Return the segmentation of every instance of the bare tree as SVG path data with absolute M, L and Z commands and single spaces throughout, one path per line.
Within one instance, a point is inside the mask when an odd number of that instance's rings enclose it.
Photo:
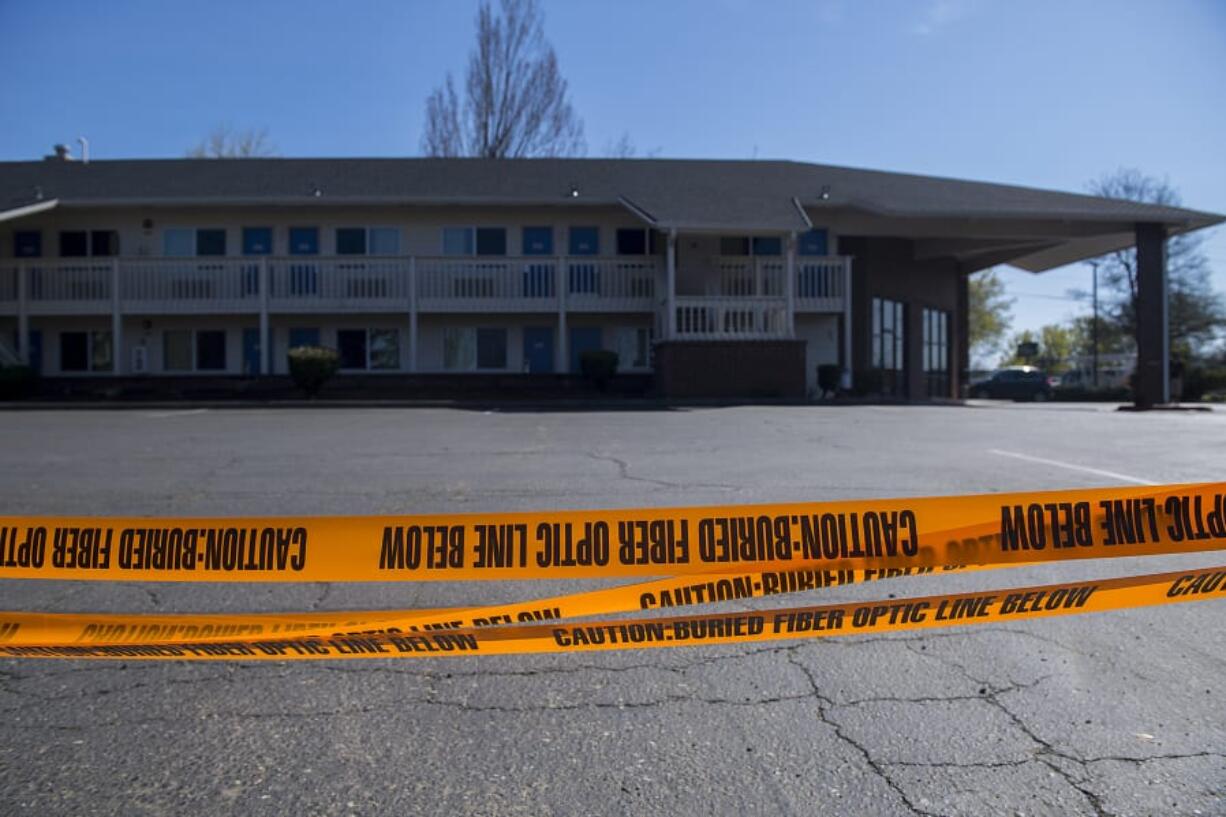
M 481 4 L 477 17 L 477 43 L 469 58 L 463 104 L 459 98 L 451 76 L 427 98 L 425 126 L 421 146 L 425 155 L 441 157 L 472 156 L 490 158 L 511 158 L 583 155 L 585 148 L 582 125 L 567 97 L 567 84 L 559 72 L 555 51 L 543 35 L 543 16 L 535 0 L 500 0 L 497 15 L 487 0 Z
M 1226 313 L 1221 296 L 1213 291 L 1209 276 L 1209 262 L 1202 248 L 1203 237 L 1197 234 L 1180 234 L 1167 240 L 1168 301 L 1171 342 L 1185 353 L 1194 353 L 1213 338 L 1217 329 L 1226 322 Z M 1108 294 L 1108 321 L 1115 323 L 1123 334 L 1135 338 L 1138 279 L 1135 249 L 1129 248 L 1104 256 L 1099 267 L 1102 282 Z M 1167 181 L 1148 176 L 1135 169 L 1122 168 L 1092 182 L 1089 187 L 1094 194 L 1111 198 L 1171 206 L 1181 206 L 1181 200 L 1177 190 Z
M 624 131 L 616 141 L 606 142 L 602 155 L 609 158 L 627 159 L 639 156 L 638 150 L 628 132 Z M 642 154 L 646 158 L 655 158 L 659 156 L 661 149 L 655 148 Z
M 197 145 L 186 152 L 187 158 L 255 158 L 276 156 L 276 150 L 268 141 L 266 128 L 236 131 L 227 125 L 219 125 L 210 132 L 208 136 Z

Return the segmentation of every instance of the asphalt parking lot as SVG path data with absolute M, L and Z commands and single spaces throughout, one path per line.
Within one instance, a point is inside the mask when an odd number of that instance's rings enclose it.
M 127 664 L 0 661 L 0 814 L 481 814 L 782 814 L 1081 815 L 1226 814 L 1226 631 L 1222 601 L 1012 624 L 794 643 L 592 654 L 330 664 Z M 2 513 L 134 515 L 357 514 L 722 504 L 924 495 L 1221 480 L 1226 459 L 1226 412 L 1129 414 L 1091 405 L 978 403 L 967 407 L 762 407 L 580 412 L 354 409 L 155 410 L 7 412 L 0 424 Z M 457 605 L 551 594 L 591 584 L 122 585 L 0 582 L 6 609 L 62 611 L 196 611 L 338 609 Z M 908 579 L 803 594 L 797 604 L 929 593 L 1226 563 L 1221 553 Z

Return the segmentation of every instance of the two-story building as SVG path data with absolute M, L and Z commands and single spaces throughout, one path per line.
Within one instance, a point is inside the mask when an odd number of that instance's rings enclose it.
M 0 163 L 0 352 L 54 377 L 285 374 L 289 347 L 321 344 L 339 349 L 343 372 L 402 374 L 494 372 L 542 375 L 575 371 L 584 349 L 615 350 L 623 372 L 652 372 L 664 395 L 802 395 L 813 388 L 818 364 L 839 364 L 844 386 L 912 398 L 957 396 L 966 364 L 967 275 L 1004 262 L 1037 272 L 1128 245 L 1219 222 L 1213 214 L 1032 189 L 779 161 L 378 159 L 287 159 L 74 161 L 62 150 L 42 161 Z

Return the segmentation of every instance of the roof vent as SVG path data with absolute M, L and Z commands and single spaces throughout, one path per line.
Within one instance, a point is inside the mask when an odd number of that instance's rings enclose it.
M 59 161 L 63 162 L 72 161 L 70 148 L 64 144 L 56 144 L 53 148 L 53 154 L 43 157 L 48 161 Z

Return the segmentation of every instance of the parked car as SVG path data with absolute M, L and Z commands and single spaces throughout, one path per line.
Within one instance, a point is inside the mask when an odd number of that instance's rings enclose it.
M 1044 401 L 1052 398 L 1052 386 L 1046 373 L 1033 366 L 1006 367 L 993 373 L 988 379 L 972 385 L 970 392 L 971 397 L 981 399 L 1003 399 Z

